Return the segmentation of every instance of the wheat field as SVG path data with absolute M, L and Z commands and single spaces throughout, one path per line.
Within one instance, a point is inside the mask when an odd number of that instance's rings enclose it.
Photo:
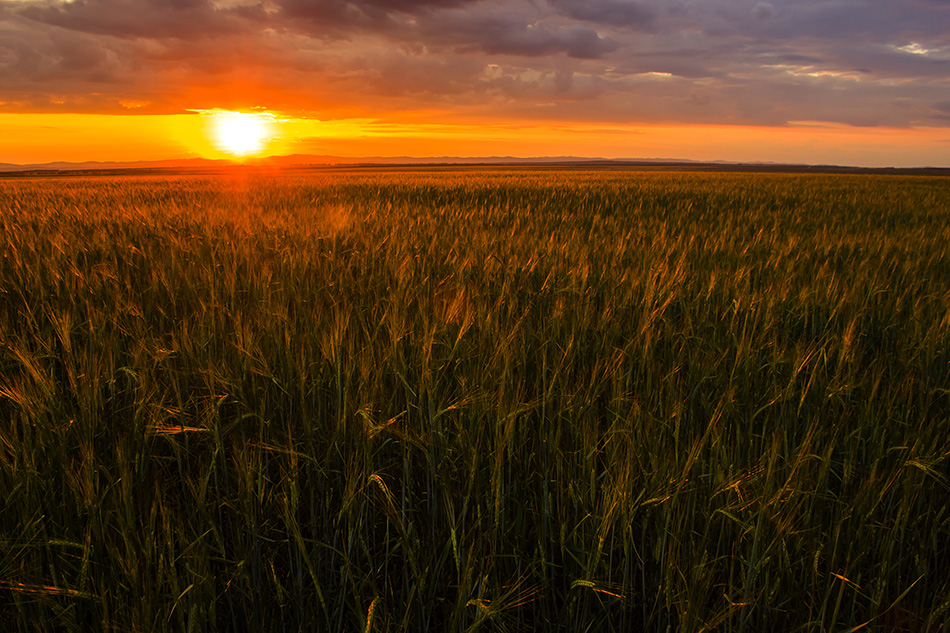
M 950 180 L 938 177 L 465 168 L 316 170 L 308 172 L 5 178 L 0 181 L 0 610 L 8 631 L 730 631 L 949 631 L 950 609 Z

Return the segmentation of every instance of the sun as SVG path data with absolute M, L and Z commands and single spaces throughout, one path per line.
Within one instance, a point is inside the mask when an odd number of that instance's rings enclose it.
M 237 157 L 245 157 L 260 154 L 272 136 L 271 127 L 271 118 L 267 114 L 221 111 L 214 114 L 214 126 L 213 131 L 215 144 L 219 150 L 229 153 Z

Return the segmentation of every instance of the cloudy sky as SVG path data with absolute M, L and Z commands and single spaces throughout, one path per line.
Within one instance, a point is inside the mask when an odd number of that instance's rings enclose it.
M 661 156 L 710 159 L 950 166 L 950 0 L 375 0 L 3 0 L 0 4 L 0 124 L 13 141 L 0 141 L 0 163 L 78 158 L 83 148 L 96 160 L 127 157 L 104 140 L 94 146 L 82 139 L 128 138 L 127 128 L 164 130 L 165 145 L 143 131 L 139 151 L 142 159 L 201 153 L 185 125 L 216 110 L 267 112 L 278 121 L 283 151 L 335 154 Z

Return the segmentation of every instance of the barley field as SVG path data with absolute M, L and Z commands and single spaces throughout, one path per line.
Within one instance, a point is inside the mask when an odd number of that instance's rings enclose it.
M 0 178 L 0 616 L 9 631 L 575 631 L 579 632 L 950 631 L 950 181 L 927 176 L 710 173 L 467 168 L 19 178 Z

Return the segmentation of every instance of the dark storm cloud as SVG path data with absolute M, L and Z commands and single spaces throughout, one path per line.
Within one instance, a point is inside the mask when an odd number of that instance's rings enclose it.
M 618 122 L 667 121 L 780 125 L 797 120 L 820 120 L 861 125 L 947 125 L 946 96 L 950 91 L 950 0 L 929 0 L 313 0 L 7 0 L 0 4 L 0 101 L 6 104 L 73 101 L 91 108 L 126 98 L 150 102 L 154 108 L 213 107 L 214 88 L 249 77 L 284 96 L 281 105 L 304 110 L 348 103 L 348 112 L 437 107 L 449 111 Z M 204 86 L 209 101 L 186 106 L 174 96 L 188 86 Z

